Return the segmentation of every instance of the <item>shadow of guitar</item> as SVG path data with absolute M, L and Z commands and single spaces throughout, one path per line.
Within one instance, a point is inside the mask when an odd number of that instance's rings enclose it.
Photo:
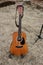
M 15 5 L 15 2 L 13 1 L 8 1 L 0 3 L 0 8 L 12 5 Z

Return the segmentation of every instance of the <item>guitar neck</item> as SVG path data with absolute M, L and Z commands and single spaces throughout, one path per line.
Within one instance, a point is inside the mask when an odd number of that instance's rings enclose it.
M 19 24 L 18 35 L 19 40 L 21 37 L 21 15 L 19 15 Z

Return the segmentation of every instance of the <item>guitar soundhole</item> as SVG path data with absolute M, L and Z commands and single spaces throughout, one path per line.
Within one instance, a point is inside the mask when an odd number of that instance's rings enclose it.
M 24 37 L 23 39 L 22 37 L 21 44 L 22 45 L 26 44 L 25 43 Z
M 20 37 L 17 37 L 17 41 L 20 41 L 21 45 L 24 45 L 25 43 L 25 42 L 24 38 Z

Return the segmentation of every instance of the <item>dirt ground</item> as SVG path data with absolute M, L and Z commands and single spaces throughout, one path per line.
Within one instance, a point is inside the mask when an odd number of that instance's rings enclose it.
M 10 5 L 12 6 L 3 7 L 5 8 L 0 8 L 0 65 L 43 65 L 43 39 L 39 39 L 36 43 L 34 43 L 37 38 L 36 34 L 37 35 L 38 35 L 40 31 L 41 27 L 43 23 L 43 10 L 39 10 L 32 7 L 33 6 L 28 6 L 24 5 L 24 9 L 25 7 L 24 12 L 24 16 L 22 20 L 22 31 L 24 31 L 25 32 L 27 37 L 26 42 L 28 46 L 28 52 L 26 56 L 22 59 L 20 58 L 22 57 L 19 57 L 15 56 L 11 58 L 13 59 L 11 59 L 7 56 L 9 56 L 9 50 L 12 39 L 12 36 L 13 32 L 17 31 L 17 28 L 15 24 L 15 15 L 16 9 L 15 11 L 16 5 Z M 41 35 L 43 38 L 43 32 L 42 30 L 42 35 Z

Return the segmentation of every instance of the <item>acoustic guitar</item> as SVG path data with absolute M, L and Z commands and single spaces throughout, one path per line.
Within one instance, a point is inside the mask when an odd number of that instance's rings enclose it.
M 26 34 L 25 33 L 21 31 L 21 24 L 23 16 L 23 12 L 22 11 L 24 7 L 22 5 L 18 5 L 17 8 L 19 11 L 19 24 L 18 26 L 17 22 L 15 22 L 17 27 L 18 27 L 18 32 L 14 32 L 12 36 L 13 36 L 13 38 L 12 42 L 10 46 L 10 53 L 17 56 L 22 56 L 26 54 L 27 54 L 28 50 L 28 48 L 26 42 Z M 21 13 L 20 14 L 20 12 L 21 12 Z

